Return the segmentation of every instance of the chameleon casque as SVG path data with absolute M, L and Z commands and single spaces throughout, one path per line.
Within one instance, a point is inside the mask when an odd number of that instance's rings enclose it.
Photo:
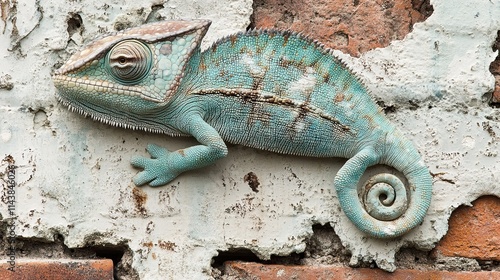
M 210 24 L 208 20 L 180 20 L 153 23 L 107 35 L 89 44 L 84 50 L 73 55 L 52 77 L 59 94 L 59 100 L 73 110 L 108 124 L 176 136 L 193 136 L 201 144 L 172 152 L 152 144 L 146 148 L 152 158 L 134 157 L 131 161 L 133 166 L 144 169 L 132 179 L 136 185 L 160 186 L 166 184 L 185 171 L 208 166 L 229 153 L 224 141 L 279 153 L 303 156 L 349 158 L 336 175 L 333 183 L 342 208 L 349 219 L 362 231 L 376 238 L 389 238 L 403 235 L 422 222 L 431 201 L 432 181 L 430 174 L 418 152 L 387 119 L 359 80 L 331 51 L 315 41 L 289 31 L 257 30 L 240 33 L 222 38 L 203 52 L 199 45 Z M 364 187 L 358 187 L 358 182 L 366 168 L 376 164 L 389 165 L 400 171 L 408 181 L 406 185 L 393 174 L 379 174 L 371 178 Z

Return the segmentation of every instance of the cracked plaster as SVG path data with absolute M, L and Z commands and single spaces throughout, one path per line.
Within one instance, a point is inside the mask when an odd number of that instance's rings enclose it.
M 431 1 L 435 12 L 424 22 L 415 24 L 414 30 L 401 41 L 395 41 L 388 47 L 367 52 L 358 59 L 339 53 L 364 79 L 376 98 L 397 108 L 389 117 L 419 149 L 434 176 L 433 200 L 428 215 L 422 225 L 400 239 L 392 240 L 375 240 L 360 233 L 341 212 L 332 184 L 335 173 L 345 161 L 284 156 L 238 146 L 229 146 L 229 156 L 210 167 L 185 173 L 169 185 L 161 188 L 134 188 L 131 178 L 137 171 L 129 165 L 131 155 L 146 154 L 144 149 L 148 142 L 175 149 L 196 144 L 192 138 L 175 138 L 120 129 L 97 123 L 70 112 L 57 103 L 50 74 L 77 49 L 97 35 L 119 26 L 137 25 L 149 18 L 206 18 L 214 21 L 203 45 L 207 46 L 215 39 L 246 28 L 252 11 L 251 1 L 177 1 L 99 1 L 93 0 L 60 2 L 55 0 L 17 1 L 2 1 L 2 17 L 0 39 L 0 77 L 8 77 L 12 87 L 0 87 L 0 156 L 12 155 L 17 164 L 17 234 L 21 237 L 52 241 L 59 233 L 68 247 L 82 247 L 101 244 L 126 244 L 133 252 L 133 266 L 142 279 L 169 278 L 201 279 L 210 277 L 210 260 L 220 250 L 231 248 L 248 248 L 265 260 L 273 254 L 282 255 L 303 251 L 313 224 L 330 222 L 346 248 L 352 252 L 351 265 L 373 261 L 386 270 L 394 270 L 394 254 L 402 247 L 413 246 L 427 251 L 446 233 L 448 217 L 455 208 L 486 194 L 500 195 L 499 178 L 500 161 L 499 157 L 500 113 L 485 102 L 485 94 L 493 89 L 493 77 L 487 68 L 497 54 L 491 50 L 500 22 L 500 1 Z M 77 33 L 68 34 L 67 21 L 72 14 L 79 14 L 83 24 Z M 244 177 L 252 171 L 260 182 L 258 193 L 252 190 Z M 4 219 L 8 216 L 5 204 L 0 204 L 0 212 Z M 409 99 L 416 102 L 417 108 L 407 107 Z

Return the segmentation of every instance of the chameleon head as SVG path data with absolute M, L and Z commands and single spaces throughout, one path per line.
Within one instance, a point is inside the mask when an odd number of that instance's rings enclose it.
M 58 97 L 61 102 L 72 109 L 101 121 L 122 126 L 139 128 L 140 119 L 168 103 L 176 93 L 185 70 L 188 60 L 197 49 L 210 24 L 209 20 L 191 20 L 189 21 L 167 21 L 154 23 L 110 34 L 91 43 L 83 50 L 75 54 L 59 69 L 53 74 L 53 80 L 58 92 Z

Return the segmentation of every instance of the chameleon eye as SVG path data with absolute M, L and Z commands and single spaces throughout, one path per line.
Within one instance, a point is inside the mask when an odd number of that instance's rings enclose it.
M 152 66 L 152 54 L 150 48 L 142 42 L 135 40 L 125 40 L 116 44 L 108 53 L 106 57 L 106 61 L 109 72 L 119 83 L 129 85 L 139 83 L 149 72 Z

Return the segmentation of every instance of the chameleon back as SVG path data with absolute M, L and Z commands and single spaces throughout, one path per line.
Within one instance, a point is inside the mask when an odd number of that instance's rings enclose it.
M 218 107 L 213 115 L 207 116 L 207 121 L 218 130 L 227 141 L 282 153 L 324 157 L 327 156 L 350 157 L 359 150 L 358 144 L 363 141 L 351 141 L 366 137 L 374 140 L 374 134 L 381 133 L 380 129 L 393 130 L 385 118 L 379 114 L 379 109 L 373 101 L 362 84 L 344 64 L 318 43 L 291 32 L 282 32 L 270 30 L 235 34 L 220 40 L 201 54 L 200 59 L 193 59 L 183 81 L 188 95 L 195 95 L 200 103 L 212 104 L 207 107 Z M 309 145 L 310 149 L 304 150 L 302 145 Z M 228 125 L 233 127 L 225 134 Z M 321 134 L 321 140 L 316 136 Z

